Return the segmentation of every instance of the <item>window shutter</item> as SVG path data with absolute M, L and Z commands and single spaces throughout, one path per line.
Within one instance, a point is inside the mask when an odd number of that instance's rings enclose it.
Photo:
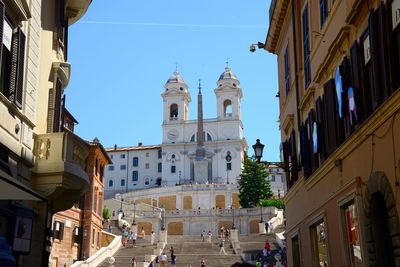
M 371 50 L 371 58 L 373 73 L 373 83 L 372 90 L 374 98 L 373 107 L 374 111 L 382 102 L 382 98 L 380 88 L 382 84 L 380 77 L 380 67 L 381 69 L 379 58 L 379 45 L 378 47 L 379 39 L 379 34 L 378 19 L 377 12 L 371 12 L 369 19 L 369 26 Z
M 65 107 L 66 95 L 64 94 L 61 101 L 61 121 L 60 126 L 61 124 L 60 128 L 61 127 L 60 131 L 63 131 L 64 130 L 65 118 Z M 97 173 L 97 169 L 96 167 L 96 171 Z M 97 160 L 96 161 L 97 163 Z
M 336 121 L 337 113 L 336 95 L 335 88 L 335 82 L 333 78 L 331 80 L 324 84 L 324 93 L 325 125 L 325 129 L 327 132 L 325 140 L 327 156 L 328 156 L 334 152 L 337 146 L 338 138 Z
M 63 240 L 64 230 L 64 223 L 61 223 L 60 221 L 60 236 L 59 240 Z
M 16 85 L 15 96 L 15 104 L 20 108 L 22 108 L 23 93 L 24 79 L 24 71 L 25 49 L 25 42 L 26 38 L 21 29 L 22 28 L 18 28 L 17 34 L 18 40 L 18 50 L 17 63 L 16 82 L 15 87 Z
M 53 132 L 59 132 L 61 131 L 60 126 L 61 118 L 61 102 L 62 88 L 62 84 L 60 80 L 61 79 L 57 79 L 56 84 L 54 99 L 54 113 L 53 128 Z

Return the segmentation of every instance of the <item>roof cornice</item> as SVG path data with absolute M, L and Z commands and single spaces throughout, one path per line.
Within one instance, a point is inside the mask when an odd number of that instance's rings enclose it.
M 275 2 L 275 6 L 272 13 L 271 14 L 272 18 L 270 20 L 270 24 L 267 35 L 265 45 L 265 49 L 270 52 L 276 54 L 276 48 L 280 35 L 285 16 L 286 16 L 288 9 L 290 0 L 280 0 Z

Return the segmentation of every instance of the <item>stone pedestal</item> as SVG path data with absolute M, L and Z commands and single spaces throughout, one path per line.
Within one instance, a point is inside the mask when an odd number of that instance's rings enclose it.
M 167 240 L 167 230 L 160 230 L 160 242 L 167 244 L 168 243 Z
M 257 225 L 259 225 L 259 233 L 262 234 L 266 234 L 265 223 L 266 222 L 261 222 Z
M 195 159 L 194 162 L 194 178 L 196 183 L 200 184 L 204 184 L 208 182 L 208 161 L 205 159 Z
M 238 236 L 238 230 L 235 229 L 233 230 L 234 229 L 230 230 L 230 238 L 232 243 L 237 242 L 239 241 Z

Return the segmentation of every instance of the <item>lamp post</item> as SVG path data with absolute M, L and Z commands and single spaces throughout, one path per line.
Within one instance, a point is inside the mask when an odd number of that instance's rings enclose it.
M 262 224 L 263 220 L 262 207 L 262 200 L 260 200 L 260 205 L 261 217 L 260 221 Z
M 252 146 L 254 150 L 255 154 L 256 159 L 257 158 L 258 162 L 259 164 L 262 157 L 263 153 L 264 145 L 260 143 L 260 139 L 257 139 L 255 144 Z
M 124 204 L 122 204 L 124 200 L 125 199 L 121 197 L 121 202 L 120 209 L 120 213 L 122 213 L 122 205 Z
M 232 227 L 233 230 L 236 229 L 235 224 L 235 220 L 234 207 L 235 206 L 231 205 L 231 209 L 233 218 L 233 222 Z

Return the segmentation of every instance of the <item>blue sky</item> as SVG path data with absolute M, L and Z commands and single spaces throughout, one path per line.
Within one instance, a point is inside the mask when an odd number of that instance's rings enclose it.
M 196 119 L 196 99 L 198 79 L 202 79 L 204 111 L 204 118 L 216 118 L 216 104 L 214 90 L 219 76 L 224 70 L 227 57 L 233 72 L 237 75 L 243 88 L 242 111 L 244 135 L 248 142 L 250 155 L 254 153 L 251 147 L 259 137 L 266 146 L 263 160 L 278 161 L 280 137 L 278 125 L 278 100 L 275 96 L 278 90 L 276 62 L 276 56 L 268 53 L 264 50 L 259 50 L 254 53 L 249 52 L 249 45 L 258 41 L 264 42 L 268 27 L 268 12 L 270 1 L 260 0 L 151 0 L 143 1 L 121 0 L 112 1 L 102 0 L 94 0 L 83 18 L 69 28 L 69 56 L 68 61 L 72 63 L 72 74 L 70 83 L 66 91 L 67 97 L 67 107 L 79 122 L 75 133 L 88 140 L 98 137 L 105 147 L 120 146 L 130 146 L 142 141 L 145 145 L 160 144 L 162 139 L 162 98 L 163 86 L 175 69 L 175 62 L 178 62 L 178 69 L 188 85 L 192 98 L 190 113 L 190 119 Z

